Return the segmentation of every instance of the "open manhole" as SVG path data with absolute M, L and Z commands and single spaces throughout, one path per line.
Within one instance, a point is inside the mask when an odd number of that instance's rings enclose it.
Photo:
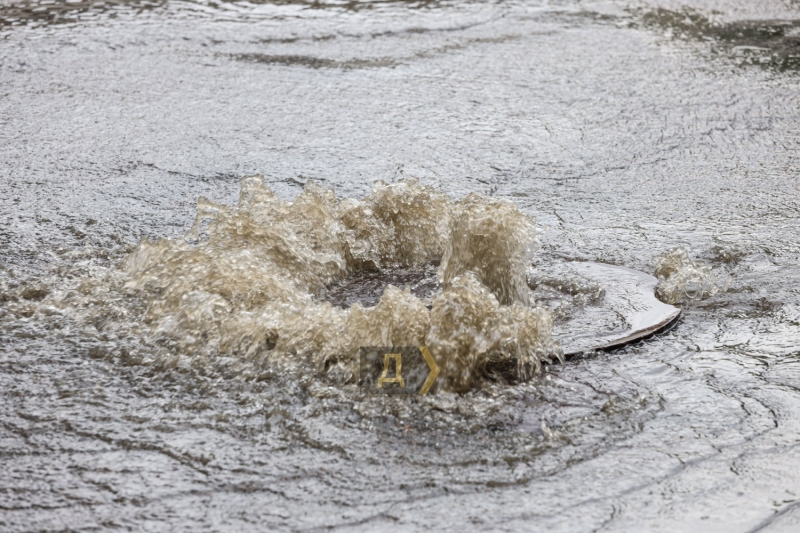
M 565 356 L 569 357 L 595 350 L 609 350 L 640 340 L 667 329 L 674 325 L 681 313 L 680 308 L 662 302 L 654 296 L 658 279 L 648 274 L 624 267 L 594 262 L 569 262 L 561 266 L 558 276 L 531 279 L 530 283 L 536 302 L 552 309 L 555 321 L 553 335 L 561 344 Z M 430 298 L 443 288 L 437 274 L 438 262 L 432 262 L 418 267 L 362 273 L 328 289 L 324 299 L 344 310 L 359 302 L 363 307 L 372 307 L 378 303 L 386 287 L 390 284 L 403 289 L 408 288 L 414 295 L 430 304 Z

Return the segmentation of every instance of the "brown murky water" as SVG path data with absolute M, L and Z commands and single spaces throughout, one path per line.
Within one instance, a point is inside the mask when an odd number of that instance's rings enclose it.
M 0 531 L 128 530 L 177 531 L 443 530 L 540 531 L 798 531 L 800 524 L 800 276 L 798 143 L 800 6 L 794 1 L 438 2 L 5 2 L 0 15 Z M 319 356 L 356 301 L 363 302 L 367 337 L 389 320 L 412 316 L 404 336 L 435 315 L 440 284 L 434 273 L 448 240 L 425 241 L 445 219 L 431 211 L 421 227 L 378 213 L 372 230 L 412 227 L 365 248 L 353 224 L 350 256 L 307 228 L 322 228 L 324 210 L 265 211 L 268 248 L 238 236 L 236 212 L 228 229 L 214 234 L 214 220 L 202 220 L 186 242 L 198 209 L 237 205 L 242 178 L 260 173 L 277 206 L 295 202 L 309 181 L 362 209 L 377 179 L 393 185 L 414 177 L 445 206 L 477 193 L 484 205 L 513 205 L 543 232 L 527 280 L 558 325 L 577 316 L 602 299 L 602 289 L 564 274 L 564 264 L 576 261 L 602 262 L 654 273 L 662 255 L 680 246 L 731 284 L 703 301 L 687 302 L 677 327 L 646 342 L 550 365 L 522 384 L 474 377 L 467 392 L 415 397 L 376 397 L 348 382 L 346 361 Z M 523 298 L 518 267 L 487 289 L 509 306 Z M 141 239 L 171 239 L 162 261 L 135 263 Z M 287 282 L 275 257 L 294 261 L 302 252 L 318 261 Z M 546 357 L 544 329 L 529 338 L 529 357 Z M 279 319 L 295 312 L 296 335 L 281 338 Z M 510 262 L 528 252 L 522 237 L 504 255 Z M 462 283 L 461 296 L 483 292 L 471 281 Z M 271 315 L 275 294 L 284 294 L 282 312 Z M 409 287 L 384 296 L 386 282 Z M 481 270 L 464 256 L 453 264 Z

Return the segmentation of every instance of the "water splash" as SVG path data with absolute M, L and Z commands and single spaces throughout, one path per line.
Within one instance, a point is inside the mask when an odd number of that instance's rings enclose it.
M 710 266 L 697 261 L 692 261 L 686 249 L 677 247 L 658 258 L 656 269 L 654 274 L 659 280 L 656 290 L 656 294 L 659 299 L 668 304 L 688 303 L 706 299 L 720 292 L 727 290 L 730 279 L 726 274 L 715 274 Z
M 442 269 L 445 287 L 449 287 L 453 281 L 466 272 L 472 272 L 482 284 L 489 288 L 501 304 L 508 305 L 517 302 L 526 305 L 530 302 L 530 290 L 527 284 L 526 275 L 538 241 L 539 232 L 533 220 L 521 213 L 512 202 L 496 200 L 476 193 L 471 193 L 453 206 L 449 239 L 442 262 Z
M 146 302 L 144 319 L 153 341 L 189 357 L 225 356 L 251 360 L 280 357 L 307 357 L 320 370 L 341 381 L 351 381 L 360 345 L 427 345 L 442 366 L 443 389 L 463 391 L 475 386 L 487 361 L 501 358 L 515 363 L 519 378 L 528 378 L 539 369 L 542 361 L 561 357 L 560 347 L 551 335 L 553 323 L 549 310 L 533 306 L 525 274 L 539 234 L 534 220 L 511 203 L 472 193 L 458 202 L 411 179 L 391 185 L 377 181 L 372 194 L 363 200 L 348 198 L 337 200 L 333 191 L 311 183 L 291 202 L 283 202 L 256 176 L 243 179 L 237 207 L 225 206 L 200 198 L 195 223 L 182 240 L 143 241 L 122 265 L 129 278 L 124 288 Z M 405 290 L 388 284 L 376 306 L 365 307 L 358 303 L 347 309 L 336 308 L 323 299 L 328 289 L 346 278 L 383 269 L 418 266 L 441 260 L 442 289 L 426 301 Z

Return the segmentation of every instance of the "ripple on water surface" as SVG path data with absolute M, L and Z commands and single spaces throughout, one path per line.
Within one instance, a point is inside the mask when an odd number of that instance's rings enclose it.
M 800 400 L 797 140 L 796 5 L 776 2 L 567 2 L 203 3 L 199 2 L 5 3 L 0 8 L 0 338 L 0 529 L 13 531 L 74 529 L 254 530 L 343 529 L 472 529 L 781 531 L 797 521 Z M 659 337 L 611 353 L 598 353 L 551 365 L 512 387 L 497 374 L 471 373 L 466 392 L 402 398 L 368 395 L 347 380 L 347 349 L 326 350 L 362 302 L 352 338 L 391 335 L 378 325 L 408 315 L 401 334 L 426 340 L 436 311 L 475 299 L 503 325 L 552 316 L 554 331 L 603 303 L 603 287 L 559 270 L 569 262 L 599 262 L 651 273 L 677 247 L 685 248 L 689 276 L 673 278 L 684 307 L 678 326 Z M 544 230 L 528 276 L 487 281 L 486 272 L 438 281 L 456 205 L 475 212 L 497 205 L 519 215 L 511 233 Z M 369 207 L 372 182 L 382 179 L 393 192 L 404 177 L 416 177 L 437 210 L 396 239 L 394 213 Z M 291 220 L 292 231 L 259 235 L 274 246 L 265 252 L 230 235 L 251 230 L 237 203 L 240 179 L 257 172 L 265 181 L 249 190 Z M 302 308 L 288 337 L 269 297 Z M 479 338 L 473 324 L 462 341 L 509 349 L 503 336 Z M 544 326 L 527 340 L 530 356 L 546 356 Z M 276 260 L 300 265 L 293 280 L 275 274 Z M 461 249 L 501 247 L 504 242 L 472 242 L 466 230 Z M 348 225 L 345 240 L 329 241 L 329 224 Z M 727 291 L 711 294 L 705 263 Z M 526 282 L 535 288 L 534 308 L 519 299 Z M 524 256 L 529 250 L 490 252 L 498 260 Z M 481 270 L 456 252 L 456 269 Z M 480 362 L 453 358 L 459 368 L 479 369 Z M 532 311 L 526 319 L 509 311 L 516 304 Z M 435 238 L 423 245 L 417 244 L 414 229 Z M 352 282 L 371 294 L 348 293 Z M 203 270 L 213 256 L 217 274 Z

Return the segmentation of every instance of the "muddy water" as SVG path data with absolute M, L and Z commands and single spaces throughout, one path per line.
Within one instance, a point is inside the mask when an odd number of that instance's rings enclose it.
M 800 208 L 797 45 L 800 8 L 795 2 L 664 2 L 352 2 L 348 3 L 4 2 L 0 10 L 0 411 L 0 530 L 14 531 L 85 530 L 340 530 L 795 531 L 800 524 L 800 321 L 798 215 Z M 335 191 L 337 198 L 367 199 L 375 182 L 413 178 L 456 201 L 472 193 L 511 202 L 545 229 L 532 262 L 540 279 L 555 276 L 566 261 L 604 262 L 653 273 L 662 255 L 679 246 L 731 280 L 727 291 L 686 305 L 679 326 L 651 341 L 550 366 L 523 384 L 483 381 L 468 392 L 411 399 L 366 395 L 338 374 L 321 374 L 312 357 L 270 358 L 268 337 L 252 351 L 220 353 L 153 335 L 152 300 L 129 287 L 124 262 L 144 238 L 180 240 L 194 224 L 198 197 L 235 206 L 243 177 L 258 173 L 284 203 L 299 196 L 308 180 Z M 405 285 L 403 269 L 374 277 L 365 305 L 379 301 L 382 279 Z M 343 308 L 361 298 L 336 284 L 329 296 Z M 553 314 L 575 312 L 583 292 Z

